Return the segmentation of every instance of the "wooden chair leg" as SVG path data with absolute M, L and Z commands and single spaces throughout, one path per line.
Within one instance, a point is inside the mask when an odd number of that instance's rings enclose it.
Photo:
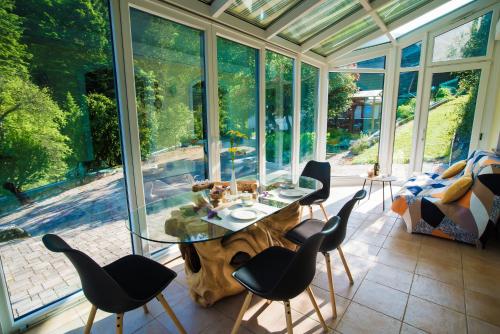
M 285 308 L 285 312 L 287 328 L 287 334 L 293 334 L 293 328 L 291 314 L 291 309 L 289 300 L 285 300 L 287 301 L 284 301 Z
M 306 288 L 306 290 L 312 303 L 315 310 L 322 326 L 325 332 L 327 332 L 329 331 L 327 326 L 321 313 L 316 301 L 312 290 L 310 286 Z
M 186 334 L 186 332 L 182 325 L 178 319 L 163 295 L 161 293 L 156 296 L 157 300 L 161 303 L 166 312 L 172 320 L 174 324 L 179 332 L 179 333 Z
M 241 308 L 235 323 L 231 332 L 231 334 L 235 334 L 237 333 L 239 329 L 244 315 L 250 304 L 253 294 L 250 292 L 248 292 L 243 303 L 242 308 Z
M 123 318 L 124 314 L 122 313 L 118 314 L 116 314 L 116 334 L 122 334 L 123 332 Z
M 313 211 L 312 206 L 309 206 L 309 211 L 310 219 L 313 219 Z
M 85 329 L 84 330 L 84 334 L 90 334 L 91 330 L 95 317 L 97 311 L 97 307 L 94 305 L 92 305 L 88 318 Z
M 328 221 L 329 220 L 328 215 L 322 203 L 319 204 L 322 211 L 325 217 L 326 221 Z
M 299 222 L 302 221 L 303 210 L 303 206 L 300 206 L 299 221 Z
M 340 246 L 337 249 L 339 253 L 341 260 L 342 261 L 346 272 L 349 279 L 351 285 L 354 284 L 353 278 L 352 276 L 346 260 L 344 256 L 343 252 Z
M 326 262 L 329 288 L 330 298 L 332 309 L 332 315 L 334 319 L 337 318 L 336 304 L 335 299 L 334 291 L 333 276 L 331 268 L 331 262 L 329 253 L 325 252 L 324 254 Z
M 148 310 L 147 304 L 145 304 L 142 306 L 145 314 L 148 314 L 149 312 L 149 308 Z

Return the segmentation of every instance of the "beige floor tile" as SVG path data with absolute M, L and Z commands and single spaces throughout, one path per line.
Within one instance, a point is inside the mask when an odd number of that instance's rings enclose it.
M 441 333 L 451 333 L 458 334 L 467 332 L 465 315 L 444 307 L 410 295 L 404 319 L 404 322 L 422 330 L 432 333 L 440 334 Z
M 411 290 L 411 294 L 418 297 L 455 310 L 465 314 L 464 293 L 463 287 L 461 288 L 425 277 L 420 275 L 415 275 Z
M 458 243 L 454 241 L 436 237 L 429 235 L 422 235 L 422 240 L 421 238 L 422 245 L 423 247 L 428 246 L 429 246 L 440 249 L 443 251 L 449 251 L 453 249 L 454 250 L 460 251 L 460 247 Z
M 360 276 L 353 275 L 354 284 L 351 284 L 345 272 L 336 270 L 333 273 L 334 290 L 336 294 L 348 299 L 352 299 L 356 291 L 359 287 L 364 277 L 364 274 Z M 329 290 L 328 279 L 326 269 L 317 270 L 312 283 L 313 285 L 328 291 Z
M 389 234 L 389 236 L 394 238 L 411 241 L 419 241 L 422 237 L 421 235 L 412 233 L 408 233 L 406 225 L 402 220 L 397 220 L 394 224 Z
M 420 240 L 415 240 L 409 241 L 391 237 L 387 237 L 382 247 L 386 249 L 392 250 L 410 256 L 418 256 L 420 249 Z
M 489 295 L 495 295 L 500 296 L 500 276 L 492 273 L 493 270 L 486 270 L 486 267 L 484 271 L 468 270 L 463 269 L 463 275 L 465 287 L 467 289 Z
M 161 324 L 161 322 L 155 319 L 150 322 L 136 331 L 135 330 L 134 334 L 151 334 L 164 333 L 168 334 L 172 333 L 173 334 L 175 332 L 170 332 L 165 326 Z M 110 330 L 111 334 L 112 330 Z
M 443 264 L 453 266 L 460 267 L 462 262 L 460 249 L 455 248 L 451 248 L 445 251 L 439 248 L 433 247 L 435 246 L 422 245 L 419 255 L 419 259 L 428 261 L 429 262 L 434 262 L 439 264 Z
M 170 303 L 170 305 L 179 320 L 184 327 L 187 333 L 197 333 L 214 323 L 222 320 L 224 316 L 213 307 L 209 308 L 204 308 L 198 305 L 190 298 L 187 298 L 176 303 Z M 174 324 L 169 316 L 163 312 L 156 319 L 171 332 L 177 332 Z M 196 319 L 196 321 L 192 320 Z
M 384 235 L 388 235 L 392 229 L 394 225 L 394 221 L 391 217 L 383 216 L 378 216 L 380 217 L 367 218 L 365 222 L 360 226 L 360 230 L 373 233 Z
M 387 315 L 397 319 L 402 320 L 404 313 L 408 297 L 408 294 L 368 280 L 364 280 L 360 287 L 357 291 L 353 299 L 353 301 Z
M 425 259 L 419 259 L 416 269 L 415 273 L 421 275 L 440 281 L 446 283 L 460 287 L 463 287 L 463 276 L 461 268 L 454 265 L 449 265 L 442 262 L 434 261 L 429 261 Z
M 335 295 L 335 299 L 337 314 L 337 318 L 333 319 L 333 313 L 330 300 L 329 291 L 313 286 L 311 286 L 321 313 L 325 321 L 330 328 L 335 328 L 345 312 L 350 302 L 351 301 L 338 295 Z M 297 297 L 290 301 L 292 309 L 317 321 L 320 321 L 316 313 L 306 292 L 304 292 Z
M 417 262 L 417 256 L 412 256 L 392 250 L 382 248 L 379 253 L 377 257 L 376 261 L 380 263 L 407 271 L 414 272 Z
M 342 248 L 345 254 L 346 253 L 365 258 L 370 259 L 375 259 L 381 247 L 374 246 L 360 241 L 350 239 Z
M 123 319 L 123 333 L 132 333 L 145 326 L 150 322 L 154 320 L 153 314 L 145 314 L 142 308 L 140 308 L 125 313 Z M 112 332 L 115 330 L 116 320 L 116 315 L 104 312 L 99 310 L 96 315 L 94 323 L 92 327 L 92 333 L 97 334 L 103 334 Z
M 465 298 L 467 314 L 497 326 L 500 326 L 500 298 L 496 298 L 492 296 L 472 291 L 466 290 L 465 293 Z
M 344 334 L 361 334 L 365 333 L 374 334 L 384 334 L 399 333 L 401 325 L 401 322 L 395 319 L 356 303 L 352 302 L 349 306 L 341 321 L 337 327 L 336 330 Z
M 424 334 L 427 333 L 419 329 L 409 325 L 403 322 L 400 334 Z
M 355 240 L 363 242 L 374 246 L 381 247 L 383 244 L 387 236 L 382 234 L 373 233 L 372 231 L 363 230 L 359 230 L 352 236 L 351 240 Z
M 468 316 L 467 319 L 468 330 L 468 334 L 496 334 L 500 333 L 500 327 L 491 324 L 475 318 L 473 317 Z
M 413 278 L 413 273 L 403 270 L 395 268 L 379 263 L 372 268 L 368 273 L 365 279 L 381 284 L 388 286 L 406 293 L 409 293 Z
M 264 333 L 286 332 L 286 322 L 284 304 L 280 302 L 274 302 L 269 305 L 262 303 L 259 309 L 250 309 L 242 324 L 252 332 L 257 334 Z M 294 332 L 301 333 L 322 333 L 322 328 L 320 323 L 292 309 L 291 315 L 294 328 Z
M 36 326 L 29 330 L 29 334 L 61 333 L 76 332 L 83 332 L 84 324 L 79 315 L 75 310 L 69 309 L 55 316 Z

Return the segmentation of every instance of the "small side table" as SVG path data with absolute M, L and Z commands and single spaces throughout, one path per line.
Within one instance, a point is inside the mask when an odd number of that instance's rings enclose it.
M 371 192 L 372 190 L 372 186 L 374 181 L 377 181 L 382 183 L 383 198 L 382 201 L 383 207 L 383 211 L 385 211 L 385 183 L 388 183 L 390 190 L 391 195 L 391 199 L 393 202 L 392 182 L 397 180 L 398 179 L 392 176 L 378 176 L 370 177 L 366 174 L 360 175 L 360 177 L 364 179 L 363 188 L 363 190 L 365 186 L 367 181 L 370 181 L 370 186 L 368 199 L 370 199 Z

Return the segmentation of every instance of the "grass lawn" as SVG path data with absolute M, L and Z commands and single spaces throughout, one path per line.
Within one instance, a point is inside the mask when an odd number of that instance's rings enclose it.
M 453 133 L 456 125 L 453 114 L 458 106 L 466 102 L 468 96 L 466 95 L 454 99 L 430 111 L 426 136 L 426 143 L 424 153 L 424 161 L 434 161 L 449 155 L 451 146 Z M 396 129 L 394 150 L 395 154 L 394 159 L 394 163 L 408 163 L 411 150 L 414 121 L 410 121 Z M 358 164 L 375 163 L 377 159 L 378 149 L 378 143 L 377 143 L 353 158 L 352 164 Z

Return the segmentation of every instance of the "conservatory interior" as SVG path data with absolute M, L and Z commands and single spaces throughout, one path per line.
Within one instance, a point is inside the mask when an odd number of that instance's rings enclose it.
M 500 333 L 500 33 L 500 1 L 492 0 L 2 0 L 0 12 L 0 333 L 461 333 Z

